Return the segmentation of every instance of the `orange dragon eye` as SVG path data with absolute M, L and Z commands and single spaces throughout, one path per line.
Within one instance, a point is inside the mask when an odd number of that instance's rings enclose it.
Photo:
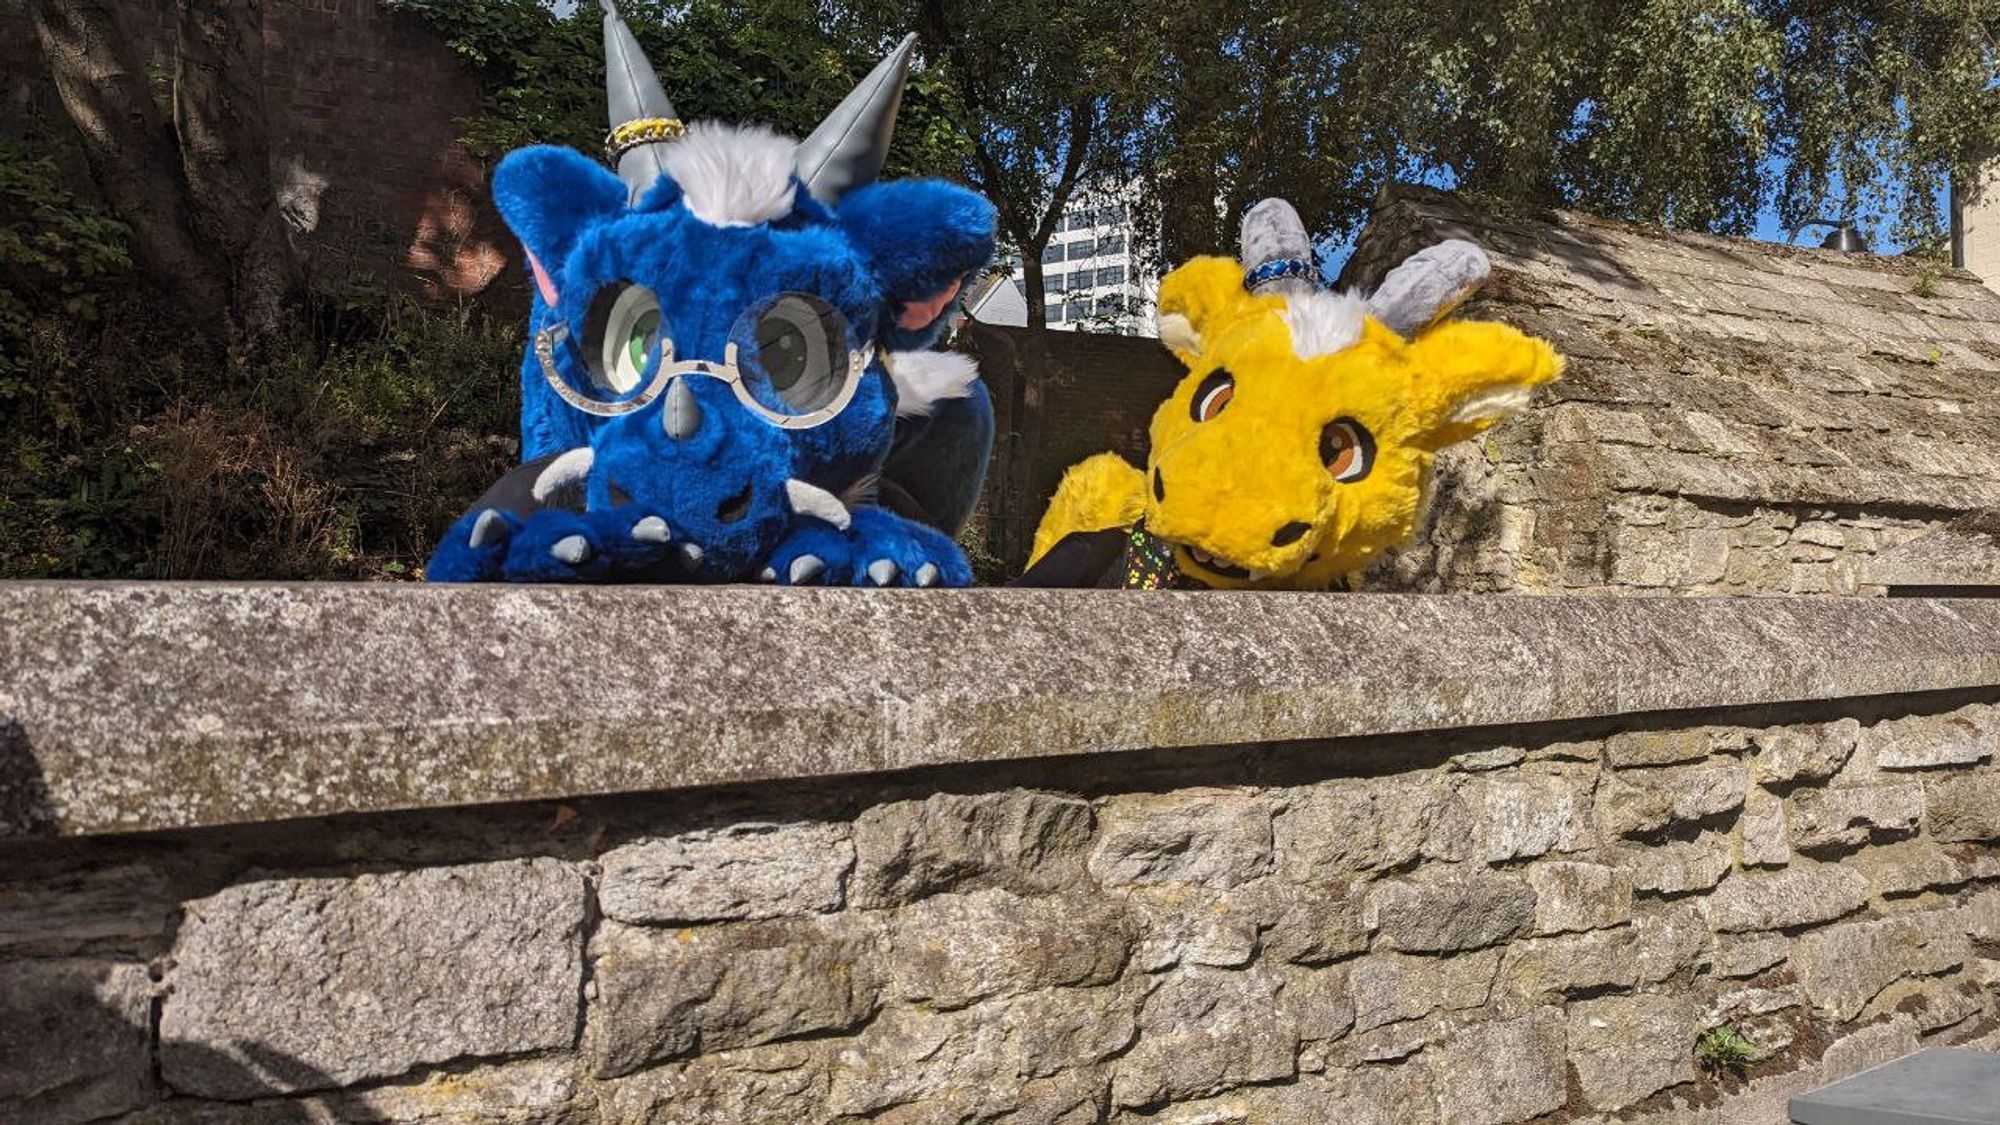
M 1233 398 L 1234 384 L 1233 376 L 1225 369 L 1219 368 L 1206 377 L 1193 396 L 1190 411 L 1192 419 L 1197 423 L 1207 421 L 1220 414 Z
M 1375 456 L 1375 445 L 1372 435 L 1365 426 L 1351 418 L 1341 418 L 1329 423 L 1323 428 L 1320 441 L 1320 456 L 1329 471 L 1338 482 L 1351 483 L 1365 478 L 1371 470 Z

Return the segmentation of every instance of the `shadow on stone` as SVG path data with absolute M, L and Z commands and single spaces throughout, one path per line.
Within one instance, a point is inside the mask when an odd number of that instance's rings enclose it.
M 32 752 L 26 732 L 16 721 L 0 717 L 0 838 L 48 835 L 54 827 L 55 812 L 39 762 Z

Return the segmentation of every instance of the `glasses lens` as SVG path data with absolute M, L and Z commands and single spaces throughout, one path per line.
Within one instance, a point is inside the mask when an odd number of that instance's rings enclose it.
M 645 286 L 621 282 L 609 285 L 597 294 L 587 315 L 582 350 L 586 366 L 598 392 L 618 397 L 637 390 L 665 332 L 665 322 L 656 295 Z
M 757 397 L 771 408 L 787 415 L 803 415 L 826 407 L 839 396 L 850 374 L 848 323 L 838 310 L 813 294 L 783 293 L 751 309 L 738 323 L 734 336 L 738 349 L 738 364 Z

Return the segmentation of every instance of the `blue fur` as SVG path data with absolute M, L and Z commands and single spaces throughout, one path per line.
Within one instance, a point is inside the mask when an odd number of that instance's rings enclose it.
M 841 311 L 850 325 L 849 345 L 902 350 L 932 341 L 945 317 L 911 331 L 896 324 L 906 303 L 927 300 L 984 265 L 993 249 L 993 210 L 985 200 L 962 188 L 934 181 L 879 184 L 856 190 L 831 209 L 798 187 L 792 214 L 755 226 L 713 227 L 683 207 L 681 188 L 665 178 L 631 206 L 624 183 L 594 162 L 567 150 L 538 145 L 509 154 L 494 173 L 494 193 L 503 216 L 558 289 L 553 308 L 537 292 L 531 313 L 531 345 L 522 367 L 524 461 L 587 445 L 595 452 L 580 510 L 556 507 L 505 517 L 503 541 L 474 549 L 468 540 L 478 509 L 455 522 L 434 554 L 427 573 L 438 581 L 742 581 L 771 568 L 785 581 L 791 561 L 810 553 L 827 565 L 816 582 L 866 582 L 869 564 L 887 558 L 909 586 L 927 563 L 938 567 L 942 585 L 971 581 L 963 555 L 948 537 L 862 502 L 896 441 L 895 388 L 879 362 L 872 364 L 841 415 L 811 430 L 782 430 L 744 408 L 721 379 L 685 377 L 703 420 L 691 437 L 677 441 L 663 431 L 664 397 L 623 417 L 601 418 L 572 409 L 545 384 L 532 336 L 551 323 L 568 323 L 573 343 L 557 348 L 558 366 L 582 384 L 582 326 L 596 292 L 617 281 L 642 283 L 658 294 L 677 360 L 720 360 L 743 311 L 782 291 L 811 292 Z M 794 477 L 851 500 L 854 520 L 845 532 L 792 512 L 785 483 Z M 954 472 L 972 472 L 952 492 L 976 495 L 991 434 L 974 425 L 964 431 L 978 450 L 948 460 Z M 673 538 L 665 545 L 634 540 L 630 530 L 648 515 L 664 519 Z M 587 557 L 575 566 L 555 559 L 551 548 L 573 534 L 590 545 Z M 700 547 L 700 563 L 688 565 L 678 552 L 689 542 Z

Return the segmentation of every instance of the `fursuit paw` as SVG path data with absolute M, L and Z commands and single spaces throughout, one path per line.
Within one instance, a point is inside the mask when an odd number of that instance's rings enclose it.
M 433 557 L 427 574 L 435 581 L 504 581 L 522 583 L 615 582 L 689 578 L 699 571 L 703 558 L 698 545 L 675 542 L 664 518 L 636 506 L 582 513 L 561 509 L 537 510 L 524 519 L 497 509 L 478 510 L 457 521 Z
M 855 586 L 950 587 L 970 586 L 972 579 L 971 567 L 963 551 L 947 535 L 879 508 L 856 509 L 847 536 L 853 561 L 847 581 Z

